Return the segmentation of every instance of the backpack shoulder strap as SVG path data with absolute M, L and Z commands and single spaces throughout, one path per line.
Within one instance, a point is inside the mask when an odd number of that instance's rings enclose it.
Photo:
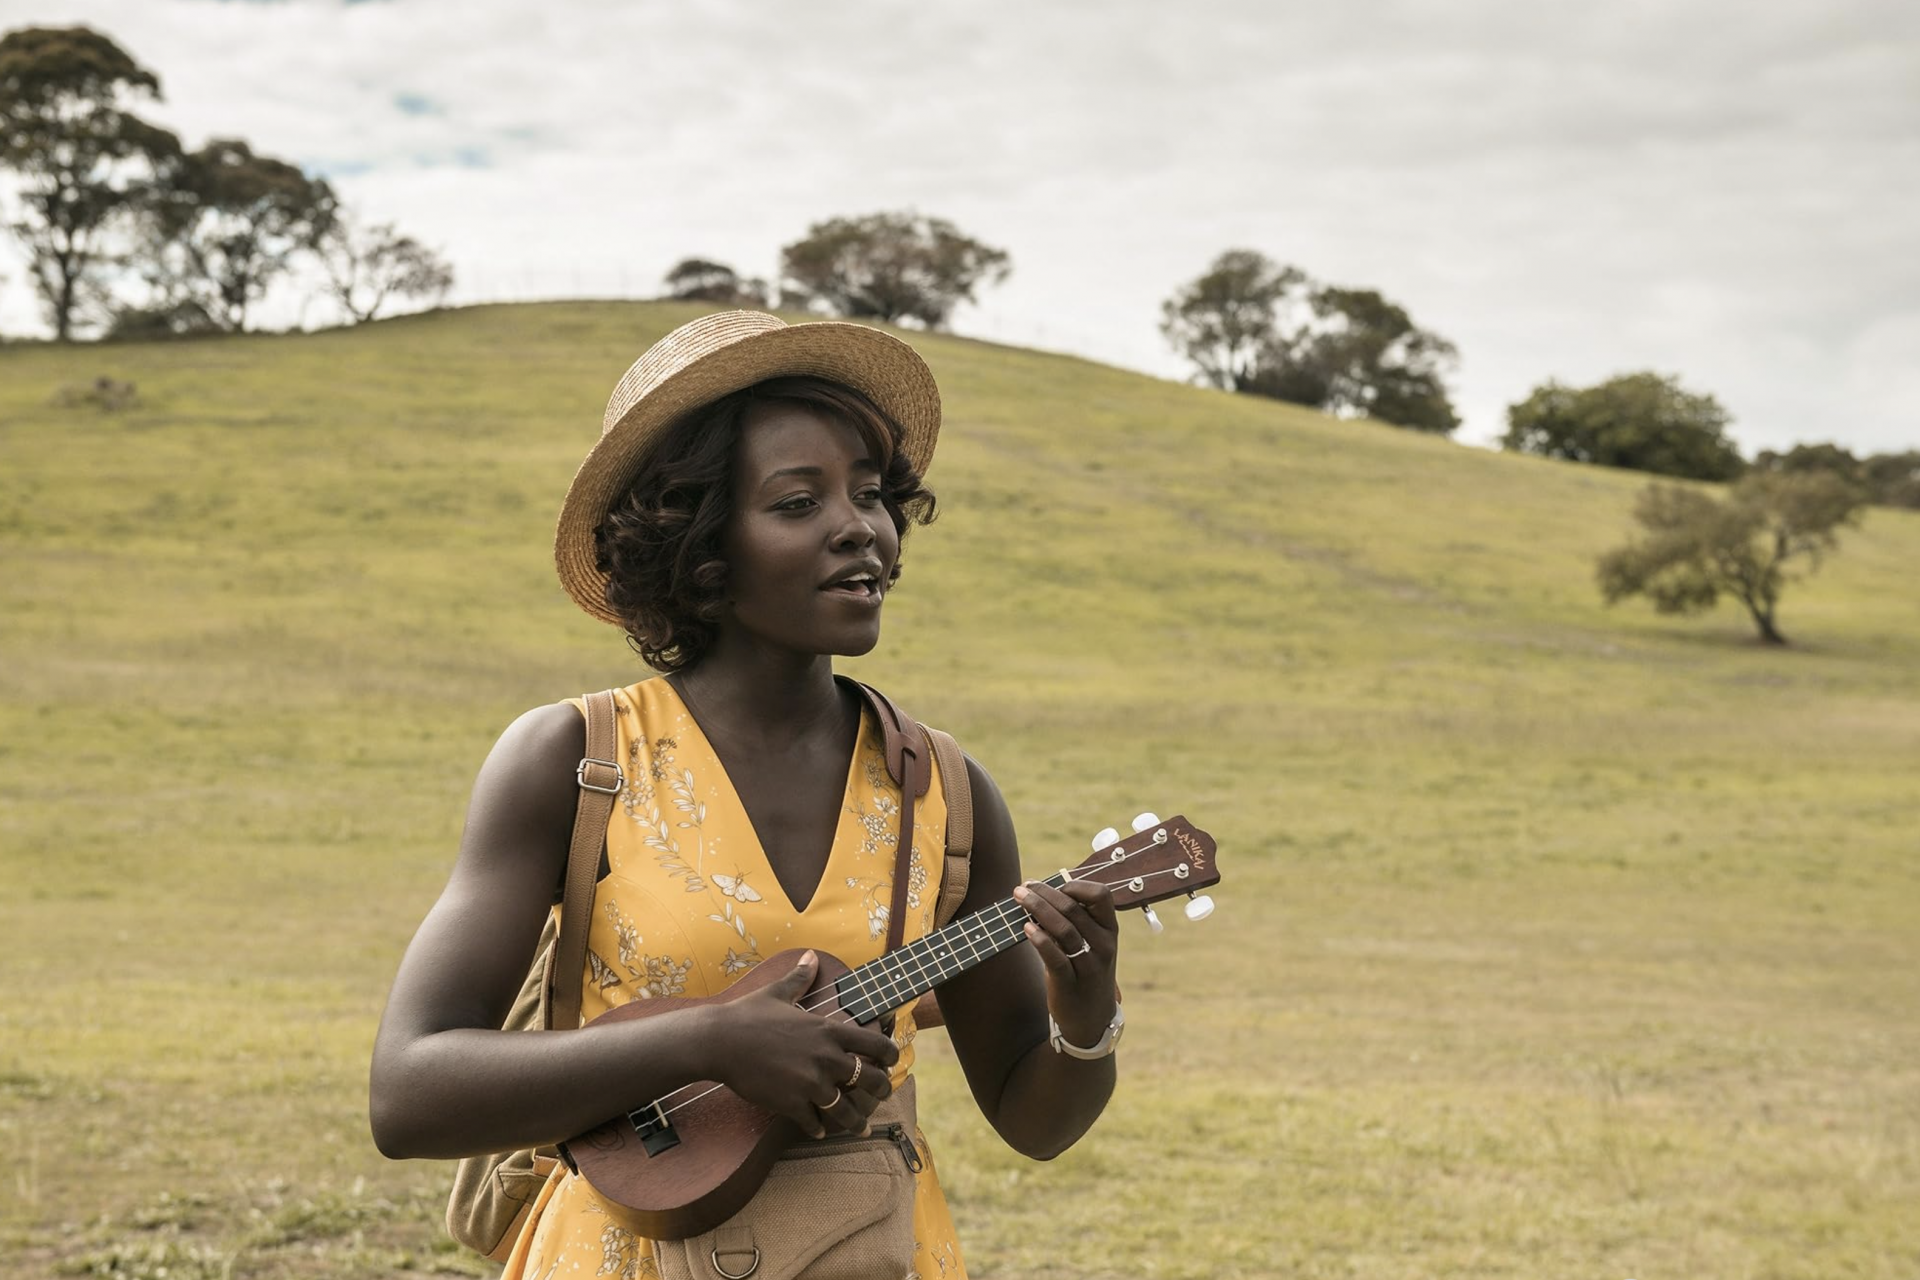
M 903 712 L 884 694 L 863 682 L 854 682 L 880 727 L 883 735 L 883 752 L 890 778 L 907 793 L 917 798 L 927 792 L 931 779 L 931 767 L 920 726 Z
M 545 986 L 547 997 L 544 1024 L 547 1028 L 572 1028 L 579 1024 L 582 996 L 581 988 L 595 880 L 615 796 L 624 788 L 624 775 L 616 758 L 615 700 L 612 689 L 585 695 L 585 754 L 575 769 L 579 792 L 569 852 L 558 938 L 551 952 Z
M 901 789 L 900 827 L 896 848 L 894 881 L 885 951 L 899 947 L 903 938 L 910 879 L 909 872 L 915 801 L 927 792 L 931 782 L 932 765 L 920 727 L 885 696 L 867 684 L 855 682 L 883 731 L 883 752 L 891 778 Z
M 882 729 L 884 754 L 891 779 L 902 788 L 906 805 L 929 789 L 932 768 L 924 744 L 931 744 L 933 758 L 938 761 L 947 808 L 946 848 L 935 927 L 951 922 L 965 898 L 969 883 L 973 826 L 970 784 L 964 756 L 952 736 L 913 721 L 882 693 L 867 684 L 855 683 Z M 904 907 L 904 900 L 894 913 L 897 918 Z
M 939 766 L 947 812 L 946 854 L 935 921 L 936 927 L 944 926 L 955 917 L 969 887 L 973 822 L 970 780 L 964 755 L 952 736 L 942 731 L 922 725 Z

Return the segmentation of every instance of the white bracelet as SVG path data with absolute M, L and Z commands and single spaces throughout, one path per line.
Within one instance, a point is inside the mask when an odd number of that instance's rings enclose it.
M 1104 1034 L 1096 1044 L 1084 1048 L 1074 1045 L 1066 1040 L 1057 1022 L 1049 1013 L 1050 1045 L 1055 1052 L 1084 1060 L 1096 1060 L 1108 1056 L 1114 1052 L 1124 1026 L 1124 1011 L 1116 1004 L 1116 1011 Z

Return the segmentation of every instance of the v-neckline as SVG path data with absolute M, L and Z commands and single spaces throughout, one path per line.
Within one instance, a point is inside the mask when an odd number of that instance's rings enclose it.
M 850 802 L 859 774 L 860 761 L 867 736 L 867 710 L 862 699 L 858 704 L 859 720 L 836 815 L 831 841 L 818 878 L 804 905 L 796 904 L 775 869 L 761 833 L 715 745 L 686 697 L 671 681 L 662 679 L 662 683 L 681 708 L 687 722 L 699 736 L 706 753 L 716 766 L 752 840 L 760 865 L 764 867 L 774 889 L 797 917 L 804 917 L 820 899 L 820 891 L 828 883 L 846 836 L 845 829 L 853 806 Z M 842 688 L 842 679 L 835 676 L 836 689 Z

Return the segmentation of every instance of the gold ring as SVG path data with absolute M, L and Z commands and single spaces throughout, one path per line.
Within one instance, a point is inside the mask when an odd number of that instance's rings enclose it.
M 846 1089 L 852 1089 L 856 1085 L 862 1074 L 865 1059 L 855 1055 L 855 1066 L 851 1075 L 842 1087 Z

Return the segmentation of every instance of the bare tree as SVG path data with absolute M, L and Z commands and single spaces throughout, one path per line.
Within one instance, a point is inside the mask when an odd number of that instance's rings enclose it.
M 429 299 L 436 306 L 453 286 L 453 268 L 437 254 L 409 236 L 400 235 L 393 223 L 362 225 L 353 215 L 341 212 L 318 238 L 315 246 L 329 281 L 329 292 L 355 324 L 371 321 L 388 301 L 395 298 Z

